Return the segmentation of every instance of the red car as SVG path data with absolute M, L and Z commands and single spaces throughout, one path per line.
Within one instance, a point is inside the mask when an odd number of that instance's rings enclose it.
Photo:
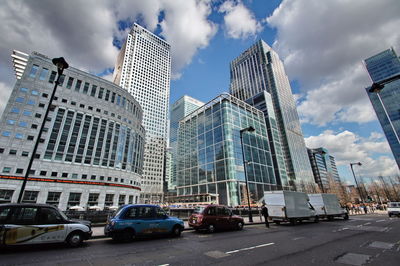
M 244 225 L 244 221 L 242 217 L 232 214 L 232 211 L 225 206 L 221 205 L 208 205 L 206 206 L 200 206 L 196 207 L 193 213 L 189 218 L 189 226 L 193 228 L 197 231 L 202 230 L 206 230 L 210 233 L 212 233 L 216 230 L 224 230 L 231 229 L 242 230 Z

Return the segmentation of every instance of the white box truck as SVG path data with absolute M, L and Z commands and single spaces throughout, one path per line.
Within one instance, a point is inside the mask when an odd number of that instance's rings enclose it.
M 293 225 L 304 220 L 310 220 L 318 223 L 319 218 L 315 211 L 309 203 L 309 199 L 307 194 L 302 192 L 286 191 L 265 191 L 263 199 L 268 209 L 270 219 L 272 219 L 276 224 L 280 224 L 282 222 L 289 222 Z
M 400 202 L 389 202 L 388 205 L 388 209 L 387 207 L 389 217 L 395 216 L 400 217 Z
M 345 219 L 346 221 L 349 217 L 347 211 L 340 206 L 337 196 L 334 194 L 318 193 L 320 194 L 308 194 L 310 201 L 310 203 L 314 208 L 317 214 L 320 218 L 325 218 L 329 220 L 333 220 L 335 216 L 336 217 L 341 217 Z

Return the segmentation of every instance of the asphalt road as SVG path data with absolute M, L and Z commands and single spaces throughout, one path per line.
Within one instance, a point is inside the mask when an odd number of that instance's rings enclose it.
M 318 224 L 312 223 L 304 223 L 296 226 L 284 225 L 272 225 L 270 229 L 266 229 L 263 225 L 248 226 L 242 231 L 219 232 L 214 234 L 198 233 L 191 231 L 185 231 L 180 238 L 163 237 L 154 239 L 140 239 L 130 243 L 115 243 L 109 239 L 97 239 L 86 242 L 82 247 L 73 249 L 69 248 L 64 245 L 45 245 L 8 248 L 0 251 L 0 265 L 133 265 L 277 265 L 281 266 L 290 265 L 400 265 L 400 218 L 390 218 L 385 215 L 374 215 L 354 216 L 349 220 L 322 221 Z

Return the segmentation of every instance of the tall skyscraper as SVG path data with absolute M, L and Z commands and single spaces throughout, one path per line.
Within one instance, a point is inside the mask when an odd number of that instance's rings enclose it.
M 169 190 L 174 190 L 176 185 L 176 166 L 175 161 L 176 163 L 177 142 L 179 121 L 197 109 L 204 105 L 204 103 L 189 96 L 184 95 L 173 104 L 171 108 L 170 121 L 170 142 L 172 162 L 172 166 L 170 179 L 168 185 Z
M 143 125 L 146 130 L 146 140 L 144 158 L 142 186 L 143 190 L 141 196 L 144 203 L 161 201 L 163 190 L 164 161 L 167 137 L 167 121 L 170 87 L 171 62 L 170 51 L 170 45 L 165 41 L 149 31 L 137 24 L 134 24 L 118 56 L 114 72 L 114 82 L 127 90 L 141 104 L 143 111 Z
M 263 91 L 267 91 L 271 95 L 273 107 L 275 112 L 278 131 L 282 145 L 286 169 L 291 185 L 298 190 L 313 190 L 315 185 L 311 168 L 303 136 L 295 103 L 288 78 L 285 72 L 283 64 L 277 53 L 261 39 L 231 62 L 230 67 L 231 78 L 230 91 L 232 95 L 244 101 L 254 96 Z
M 393 48 L 391 48 L 369 58 L 364 61 L 367 70 L 373 83 L 384 86 L 377 90 L 370 92 L 371 87 L 366 88 L 367 93 L 375 111 L 386 137 L 398 166 L 400 170 L 400 142 L 399 144 L 400 128 L 400 60 Z
M 335 184 L 339 184 L 341 183 L 339 175 L 337 169 L 334 157 L 330 155 L 327 149 L 321 147 L 314 149 L 307 149 L 308 151 L 309 157 L 314 175 L 315 181 L 318 185 L 323 193 L 331 192 L 335 188 L 331 187 Z

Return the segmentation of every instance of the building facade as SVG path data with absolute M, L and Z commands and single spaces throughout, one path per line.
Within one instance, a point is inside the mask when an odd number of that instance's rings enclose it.
M 313 191 L 315 187 L 311 168 L 307 153 L 294 98 L 291 89 L 291 87 L 282 62 L 279 58 L 278 54 L 269 47 L 264 41 L 260 40 L 231 62 L 230 67 L 230 74 L 231 78 L 230 89 L 230 93 L 234 96 L 244 101 L 264 91 L 270 93 L 275 114 L 280 140 L 282 146 L 286 169 L 290 184 L 295 190 Z
M 334 157 L 330 155 L 327 149 L 321 147 L 314 149 L 307 149 L 313 172 L 315 181 L 323 193 L 333 192 L 335 184 L 341 184 L 341 182 L 337 169 Z
M 400 96 L 400 60 L 393 48 L 391 48 L 369 58 L 364 61 L 367 70 L 373 83 L 383 83 L 384 87 L 380 92 L 371 92 L 369 91 L 371 87 L 366 88 L 366 91 L 378 118 L 391 149 L 399 169 L 400 169 L 400 144 L 399 140 L 400 132 L 400 114 L 399 110 Z
M 142 125 L 142 110 L 138 102 L 125 90 L 108 81 L 69 66 L 60 78 L 56 94 L 41 137 L 23 197 L 23 202 L 50 203 L 64 210 L 74 206 L 88 207 L 95 206 L 103 208 L 138 202 L 140 194 L 145 131 Z M 23 66 L 19 65 L 20 73 L 0 121 L 0 202 L 16 202 L 34 145 L 38 137 L 40 126 L 44 119 L 44 115 L 57 78 L 57 69 L 49 58 L 36 52 L 26 57 Z M 24 56 L 19 52 L 18 57 Z
M 168 185 L 168 189 L 174 191 L 176 188 L 176 163 L 175 165 L 176 160 L 177 144 L 178 133 L 179 121 L 197 109 L 204 105 L 204 103 L 189 96 L 185 95 L 179 99 L 171 106 L 170 121 L 170 142 L 169 144 L 171 148 L 171 154 L 172 166 L 170 179 Z
M 137 24 L 134 24 L 118 56 L 114 72 L 114 82 L 128 91 L 139 103 L 142 107 L 143 111 L 143 124 L 146 131 L 146 139 L 143 170 L 142 189 L 142 202 L 147 203 L 151 202 L 156 203 L 160 202 L 162 198 L 164 177 L 165 150 L 167 145 L 167 120 L 169 100 L 171 67 L 170 45 L 166 42 L 149 31 Z
M 277 190 L 290 190 L 289 182 L 286 170 L 285 163 L 283 155 L 282 145 L 280 141 L 279 131 L 277 125 L 276 116 L 273 107 L 271 94 L 266 91 L 263 91 L 253 97 L 249 98 L 246 102 L 255 107 L 264 113 L 264 116 L 268 135 L 274 169 L 275 175 L 277 182 Z
M 266 127 L 263 112 L 228 94 L 222 94 L 184 118 L 179 122 L 178 137 L 177 182 L 177 195 L 181 196 L 210 194 L 217 195 L 219 203 L 231 206 L 247 205 L 247 194 L 244 171 L 246 170 L 249 186 L 251 202 L 257 202 L 262 198 L 265 190 L 273 190 L 277 183 L 274 172 Z M 246 167 L 244 163 L 240 135 L 240 130 L 250 126 L 255 127 L 255 132 L 243 132 L 243 145 Z

